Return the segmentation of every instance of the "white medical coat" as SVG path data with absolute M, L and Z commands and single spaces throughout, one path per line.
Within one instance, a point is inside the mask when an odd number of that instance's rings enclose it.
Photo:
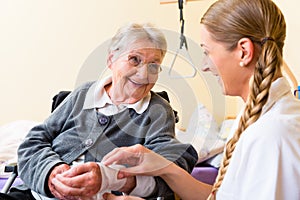
M 262 115 L 256 122 L 249 126 L 241 136 L 237 144 L 221 186 L 217 193 L 217 200 L 300 200 L 300 101 L 293 96 L 288 81 L 284 78 L 280 78 L 272 83 L 268 101 L 263 108 Z M 232 135 L 237 126 L 237 120 L 232 131 Z

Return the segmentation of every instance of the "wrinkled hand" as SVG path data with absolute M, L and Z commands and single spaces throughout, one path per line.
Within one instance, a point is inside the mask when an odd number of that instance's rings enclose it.
M 105 193 L 103 196 L 104 199 L 107 200 L 143 200 L 143 199 L 139 197 L 129 196 L 116 196 L 110 193 Z
M 51 193 L 57 198 L 61 199 L 64 196 L 61 194 L 57 191 L 56 192 L 55 186 L 52 182 L 52 181 L 56 176 L 57 175 L 62 173 L 70 169 L 70 166 L 66 164 L 61 164 L 53 168 L 53 170 L 52 170 L 48 179 L 48 186 Z
M 164 173 L 165 168 L 169 166 L 172 163 L 166 159 L 158 154 L 154 152 L 139 144 L 128 147 L 124 147 L 116 148 L 105 156 L 102 161 L 104 165 L 109 165 L 113 163 L 116 164 L 128 165 L 132 167 L 130 167 L 121 169 L 118 175 L 118 178 L 122 178 L 135 175 L 140 175 L 159 176 Z
M 48 182 L 49 188 L 52 193 L 56 198 L 66 200 L 89 199 L 99 191 L 101 186 L 101 182 L 102 178 L 100 169 L 97 163 L 93 162 L 88 162 L 90 163 L 86 163 L 74 166 L 71 169 L 67 164 L 67 168 L 65 164 L 55 167 L 51 173 Z

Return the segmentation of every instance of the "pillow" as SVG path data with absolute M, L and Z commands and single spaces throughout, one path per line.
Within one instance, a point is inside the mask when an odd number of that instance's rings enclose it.
M 4 173 L 4 166 L 10 163 L 16 163 L 17 161 L 17 151 L 18 147 L 32 127 L 38 124 L 37 122 L 31 121 L 21 120 L 19 121 L 11 122 L 11 123 L 0 126 L 0 138 L 1 136 L 0 145 L 0 177 L 6 177 L 11 173 Z
M 229 135 L 231 131 L 231 127 L 232 127 L 235 120 L 233 119 L 235 118 L 230 118 L 232 119 L 227 119 L 223 121 L 220 127 L 219 135 L 227 142 L 228 135 Z M 223 151 L 219 153 L 208 159 L 203 162 L 207 164 L 208 164 L 216 168 L 219 168 L 223 157 Z
M 222 154 L 229 131 L 233 120 L 229 120 L 225 123 L 222 123 L 220 127 L 212 115 L 204 105 L 199 104 L 197 108 L 194 112 L 190 120 L 186 132 L 177 132 L 176 136 L 178 140 L 184 143 L 191 143 L 196 150 L 198 154 L 198 163 L 206 161 L 210 159 L 219 154 Z M 215 166 L 220 163 L 214 163 Z

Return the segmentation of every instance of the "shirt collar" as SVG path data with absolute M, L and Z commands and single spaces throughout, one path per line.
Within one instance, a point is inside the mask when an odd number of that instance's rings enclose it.
M 272 82 L 269 92 L 269 96 L 267 102 L 264 106 L 262 111 L 262 115 L 263 114 L 269 110 L 282 96 L 286 95 L 286 94 L 291 92 L 291 87 L 288 81 L 285 77 L 281 77 Z
M 110 98 L 106 92 L 104 88 L 104 86 L 112 82 L 112 77 L 110 76 L 94 83 L 89 89 L 87 93 L 83 108 L 84 109 L 100 108 L 100 109 L 105 107 L 108 105 L 113 105 L 113 103 Z M 118 106 L 123 107 L 125 107 L 134 109 L 137 113 L 141 114 L 142 113 L 147 109 L 150 102 L 151 97 L 151 93 L 149 92 L 146 96 L 139 101 L 133 104 L 127 104 L 125 103 Z
M 268 110 L 269 111 L 276 102 L 277 101 L 283 96 L 291 92 L 291 87 L 288 81 L 285 77 L 281 77 L 272 82 L 269 92 L 269 96 L 267 101 L 265 105 L 263 107 L 261 115 L 265 114 Z M 228 140 L 233 137 L 234 134 L 238 127 L 239 122 L 241 117 L 244 112 L 245 108 L 246 105 L 245 104 L 239 113 L 234 123 L 231 128 L 231 130 L 227 139 Z

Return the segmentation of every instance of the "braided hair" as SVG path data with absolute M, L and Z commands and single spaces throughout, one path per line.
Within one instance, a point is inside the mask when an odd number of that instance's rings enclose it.
M 201 24 L 203 24 L 209 32 L 211 37 L 216 41 L 221 43 L 230 51 L 234 49 L 241 38 L 249 38 L 255 45 L 259 51 L 259 54 L 251 81 L 249 93 L 245 107 L 245 111 L 242 115 L 239 122 L 238 127 L 233 136 L 227 143 L 222 162 L 209 199 L 214 199 L 216 192 L 221 185 L 225 175 L 238 140 L 243 132 L 260 117 L 263 107 L 267 101 L 271 84 L 276 74 L 281 70 L 281 66 L 283 62 L 282 54 L 286 32 L 286 26 L 284 16 L 278 7 L 270 0 L 217 0 L 206 12 L 201 20 Z

